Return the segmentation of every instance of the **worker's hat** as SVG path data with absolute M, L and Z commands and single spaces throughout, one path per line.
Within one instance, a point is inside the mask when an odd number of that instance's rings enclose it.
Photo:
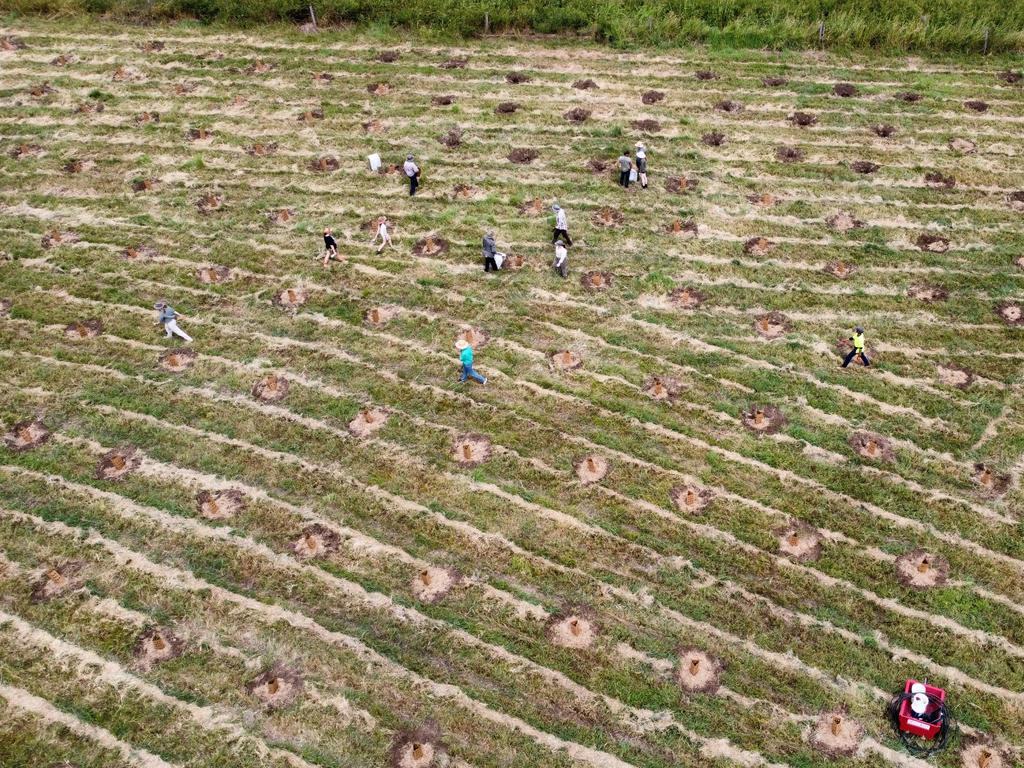
M 924 714 L 928 707 L 929 703 L 929 699 L 927 695 L 923 693 L 918 693 L 913 695 L 911 702 L 911 707 L 914 712 L 919 715 Z
M 330 227 L 325 227 L 324 230 L 324 234 L 326 234 L 330 233 L 331 230 Z
M 455 343 L 455 347 L 460 351 L 470 347 L 469 342 L 464 339 L 458 339 Z
M 863 333 L 864 331 L 864 329 L 862 327 L 858 326 L 854 329 L 856 333 Z
M 635 146 L 637 147 L 635 148 L 644 148 L 644 143 L 641 141 L 637 141 Z
M 922 694 L 926 693 L 926 689 L 925 685 L 919 682 L 916 682 L 912 684 L 910 691 L 913 694 Z
M 167 306 L 167 301 L 165 300 L 159 300 L 154 304 L 154 308 L 157 309 L 161 309 Z
M 412 161 L 414 158 L 415 157 L 411 154 L 410 154 L 408 155 L 407 156 L 407 160 Z
M 559 204 L 556 203 L 552 205 L 552 210 L 555 211 L 561 210 L 561 208 Z

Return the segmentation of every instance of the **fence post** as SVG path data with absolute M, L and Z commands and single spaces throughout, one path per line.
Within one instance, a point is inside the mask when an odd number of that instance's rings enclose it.
M 819 23 L 818 36 L 818 41 L 821 48 L 824 48 L 825 30 L 825 23 L 824 19 Z
M 990 31 L 987 27 L 985 31 L 983 50 L 983 55 L 987 55 L 988 52 Z
M 315 15 L 314 9 L 312 3 L 308 7 L 311 21 L 313 28 L 316 29 L 317 27 L 317 21 Z
M 489 34 L 489 13 L 485 12 L 484 34 L 486 35 Z

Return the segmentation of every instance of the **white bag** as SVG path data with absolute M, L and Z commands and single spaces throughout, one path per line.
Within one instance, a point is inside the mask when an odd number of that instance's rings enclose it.
M 382 165 L 382 161 L 380 155 L 376 153 L 374 153 L 368 156 L 368 160 L 371 171 L 376 172 L 380 169 Z
M 635 168 L 633 168 L 630 172 L 629 178 L 630 182 L 636 182 L 637 180 L 637 172 Z
M 494 255 L 494 261 L 498 269 L 500 270 L 507 255 L 501 252 L 496 252 Z

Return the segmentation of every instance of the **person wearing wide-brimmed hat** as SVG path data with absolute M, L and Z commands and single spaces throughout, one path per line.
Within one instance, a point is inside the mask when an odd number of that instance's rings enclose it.
M 572 246 L 572 241 L 567 230 L 567 215 L 564 209 L 557 203 L 552 206 L 552 209 L 555 214 L 555 226 L 553 231 L 552 244 L 555 244 L 560 238 L 564 241 L 566 245 Z
M 167 338 L 171 338 L 175 335 L 179 336 L 186 342 L 191 342 L 194 340 L 190 336 L 178 327 L 176 319 L 180 314 L 173 309 L 165 300 L 160 300 L 154 304 L 154 308 L 159 312 L 157 323 L 163 325 Z
M 559 239 L 555 244 L 555 253 L 552 265 L 555 271 L 565 280 L 568 275 L 568 253 L 567 246 Z
M 408 177 L 410 186 L 409 191 L 410 196 L 414 195 L 419 185 L 420 169 L 414 160 L 414 156 L 409 154 L 403 166 L 404 173 Z
M 852 348 L 844 360 L 841 367 L 846 368 L 853 360 L 859 354 L 865 366 L 870 366 L 869 360 L 865 353 L 864 329 L 859 326 L 854 328 L 854 335 L 848 339 L 852 344 Z
M 487 231 L 482 241 L 482 252 L 484 263 L 484 272 L 499 271 L 499 266 L 496 259 L 497 249 L 494 231 Z
M 459 339 L 455 345 L 460 354 L 459 358 L 462 367 L 459 382 L 462 383 L 471 378 L 481 384 L 487 384 L 487 378 L 475 371 L 473 367 L 473 361 L 474 359 L 473 350 L 469 342 L 463 339 Z
M 646 189 L 648 185 L 647 170 L 647 163 L 646 148 L 643 142 L 639 141 L 636 144 L 635 158 L 637 175 L 642 188 Z

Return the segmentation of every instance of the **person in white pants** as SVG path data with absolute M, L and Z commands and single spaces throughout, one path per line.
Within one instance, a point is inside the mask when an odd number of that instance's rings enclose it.
M 157 323 L 163 325 L 167 338 L 169 339 L 176 335 L 183 339 L 187 343 L 194 341 L 190 336 L 178 327 L 176 319 L 180 314 L 170 307 L 166 301 L 160 300 L 153 306 L 159 313 Z
M 388 220 L 386 216 L 381 216 L 378 220 L 378 225 L 376 233 L 370 245 L 375 244 L 379 238 L 381 243 L 376 253 L 381 253 L 387 245 L 394 247 L 389 233 L 388 224 Z

